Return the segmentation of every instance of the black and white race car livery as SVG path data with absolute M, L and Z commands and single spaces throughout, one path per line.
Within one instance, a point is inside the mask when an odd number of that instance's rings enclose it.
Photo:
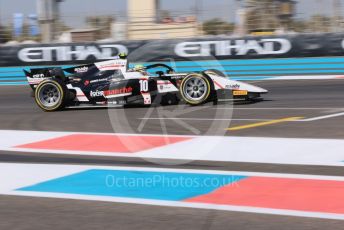
M 117 58 L 113 60 L 105 61 L 65 69 L 59 68 L 51 68 L 31 69 L 30 72 L 24 70 L 28 81 L 34 92 L 34 97 L 37 104 L 40 108 L 46 111 L 54 111 L 69 107 L 87 107 L 91 106 L 100 107 L 100 106 L 127 105 L 176 104 L 181 101 L 191 105 L 199 105 L 208 102 L 217 103 L 223 96 L 238 99 L 253 100 L 261 97 L 261 94 L 267 93 L 267 90 L 245 83 L 231 80 L 219 70 L 208 70 L 201 72 L 181 73 L 177 73 L 170 66 L 163 64 L 154 64 L 146 66 L 138 66 L 129 70 L 127 59 Z

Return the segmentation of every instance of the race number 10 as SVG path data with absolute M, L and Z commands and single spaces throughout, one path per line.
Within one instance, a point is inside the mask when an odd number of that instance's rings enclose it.
M 149 88 L 148 85 L 148 80 L 141 80 L 139 81 L 140 85 L 140 91 L 142 92 L 146 92 L 150 89 L 147 88 Z

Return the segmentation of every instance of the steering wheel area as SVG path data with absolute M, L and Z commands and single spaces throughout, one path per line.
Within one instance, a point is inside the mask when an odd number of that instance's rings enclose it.
M 165 68 L 166 70 L 166 74 L 174 73 L 174 69 L 171 67 L 165 64 L 159 63 L 155 64 L 149 65 L 144 68 L 147 70 L 157 68 Z M 156 73 L 159 75 L 163 75 L 164 74 L 163 71 L 157 71 Z

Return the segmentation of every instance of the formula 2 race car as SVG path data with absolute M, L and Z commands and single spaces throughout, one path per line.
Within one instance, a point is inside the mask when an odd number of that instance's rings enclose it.
M 51 68 L 31 69 L 30 72 L 24 70 L 26 76 L 30 86 L 33 90 L 35 100 L 38 106 L 45 111 L 53 111 L 60 110 L 67 107 L 107 107 L 116 105 L 143 105 L 160 104 L 164 105 L 173 104 L 177 104 L 180 100 L 191 105 L 199 105 L 208 102 L 217 103 L 223 95 L 236 99 L 252 100 L 260 98 L 261 94 L 267 93 L 267 90 L 245 83 L 231 80 L 219 70 L 208 70 L 201 72 L 181 73 L 177 73 L 170 66 L 163 64 L 154 64 L 146 66 L 138 66 L 129 70 L 127 59 L 122 59 L 118 57 L 112 60 L 99 62 L 91 64 L 78 66 L 64 69 L 60 68 Z

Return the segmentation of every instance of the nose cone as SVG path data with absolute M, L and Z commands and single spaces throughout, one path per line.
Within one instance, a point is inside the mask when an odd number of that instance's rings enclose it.
M 269 91 L 263 88 L 257 87 L 260 91 L 261 94 L 264 94 L 269 92 Z
M 248 92 L 257 93 L 262 93 L 260 94 L 268 93 L 268 89 L 267 91 L 266 89 L 256 86 L 246 83 L 241 82 L 239 83 L 240 87 L 240 90 L 247 90 Z

